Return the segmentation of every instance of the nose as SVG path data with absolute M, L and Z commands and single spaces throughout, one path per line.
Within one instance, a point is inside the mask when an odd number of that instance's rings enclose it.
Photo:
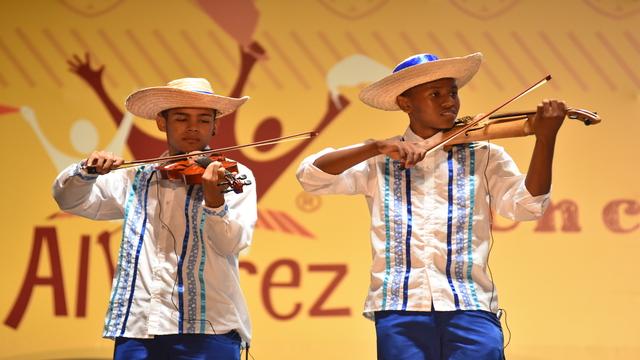
M 445 97 L 442 103 L 442 106 L 446 108 L 450 108 L 455 106 L 456 102 L 456 96 L 454 95 L 450 95 Z
M 189 121 L 186 131 L 189 132 L 196 133 L 200 131 L 198 127 L 196 122 Z

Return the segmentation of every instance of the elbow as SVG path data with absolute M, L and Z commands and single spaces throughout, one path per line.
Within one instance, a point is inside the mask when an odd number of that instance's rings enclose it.
M 74 208 L 76 208 L 80 205 L 78 201 L 71 201 L 68 199 L 66 199 L 59 193 L 54 192 L 53 197 L 57 204 L 59 209 L 66 212 L 72 212 Z
M 217 254 L 223 257 L 236 256 L 244 249 L 248 247 L 250 242 L 249 237 L 245 234 L 229 234 L 229 233 L 219 237 L 210 238 L 210 240 L 214 249 Z

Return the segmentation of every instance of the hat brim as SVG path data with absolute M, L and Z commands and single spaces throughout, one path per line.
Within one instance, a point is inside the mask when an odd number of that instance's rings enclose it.
M 247 96 L 236 98 L 229 97 L 213 94 L 208 94 L 162 86 L 142 89 L 131 94 L 125 102 L 125 106 L 128 111 L 137 116 L 147 119 L 155 119 L 160 112 L 174 108 L 210 108 L 218 111 L 217 118 L 230 114 L 236 110 L 250 98 Z
M 409 67 L 394 73 L 378 81 L 371 84 L 362 90 L 359 95 L 360 100 L 366 104 L 375 108 L 388 111 L 400 110 L 395 99 L 406 90 L 418 85 L 444 78 L 452 78 L 456 80 L 456 83 L 459 89 L 471 80 L 471 79 L 478 71 L 482 61 L 482 53 L 475 53 L 462 57 L 448 58 L 429 62 Z

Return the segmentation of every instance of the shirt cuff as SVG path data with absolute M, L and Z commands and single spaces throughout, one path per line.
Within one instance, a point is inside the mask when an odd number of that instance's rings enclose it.
M 304 174 L 305 176 L 309 176 L 309 175 L 313 176 L 314 181 L 315 180 L 320 180 L 320 182 L 332 181 L 334 179 L 340 175 L 336 175 L 325 172 L 316 166 L 311 162 L 305 167 Z
M 528 190 L 524 187 L 525 191 L 528 196 L 524 196 L 524 197 L 518 200 L 518 204 L 530 212 L 537 215 L 537 216 L 541 216 L 546 210 L 550 202 L 551 190 L 546 194 L 535 196 L 531 195 Z
M 225 204 L 219 207 L 213 208 L 207 206 L 203 206 L 203 212 L 208 215 L 210 216 L 214 216 L 223 217 L 228 213 L 228 206 L 225 202 Z
M 81 162 L 76 164 L 75 168 L 74 168 L 72 173 L 71 176 L 76 177 L 78 177 L 83 180 L 88 181 L 93 181 L 100 175 L 98 174 L 89 174 L 84 166 L 85 165 L 85 161 Z

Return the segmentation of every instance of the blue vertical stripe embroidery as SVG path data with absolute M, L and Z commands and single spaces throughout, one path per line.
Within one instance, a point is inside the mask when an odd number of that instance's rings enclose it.
M 466 182 L 466 145 L 460 145 L 455 148 L 456 160 L 456 170 L 455 187 L 456 199 L 455 204 L 456 208 L 455 245 L 455 272 L 456 282 L 458 286 L 465 308 L 469 308 L 471 304 L 469 293 L 465 283 L 464 270 L 466 257 L 464 252 L 466 232 L 467 211 L 468 211 L 467 203 Z
M 119 277 L 117 287 L 113 290 L 117 292 L 112 303 L 115 308 L 115 317 L 109 321 L 113 320 L 112 333 L 115 337 L 124 315 L 126 301 L 131 275 L 135 270 L 131 268 L 134 266 L 133 259 L 134 243 L 141 231 L 136 228 L 140 225 L 139 219 L 142 217 L 143 205 L 147 198 L 142 194 L 146 194 L 146 189 L 144 185 L 147 181 L 147 177 L 151 173 L 143 167 L 136 172 L 132 186 L 132 204 L 128 200 L 128 205 L 134 205 L 133 215 L 125 221 L 126 230 L 123 229 L 124 236 L 121 245 L 121 254 L 123 257 L 123 264 L 118 270 Z
M 132 271 L 133 274 L 131 284 L 125 317 L 121 329 L 120 336 L 124 335 L 133 300 L 133 295 L 134 297 L 136 283 L 138 263 L 144 239 L 147 224 L 148 220 L 147 216 L 148 194 L 151 180 L 153 176 L 149 176 L 146 185 L 144 195 L 144 216 L 136 250 L 135 257 L 134 265 Z
M 183 268 L 183 264 L 186 254 L 188 245 L 189 233 L 189 208 L 194 185 L 190 185 L 188 189 L 185 201 L 184 215 L 185 217 L 185 232 L 182 245 L 180 257 L 178 258 L 177 271 L 178 284 L 177 288 L 178 296 L 178 333 L 182 334 L 184 331 L 183 327 L 184 323 L 184 299 Z
M 116 276 L 116 283 L 113 287 L 107 315 L 107 322 L 105 325 L 105 329 L 109 336 L 115 336 L 116 333 L 117 323 L 113 323 L 115 327 L 111 328 L 111 324 L 114 314 L 115 297 L 120 295 L 120 285 L 124 267 L 128 265 L 126 258 L 126 253 L 125 249 L 128 242 L 126 241 L 127 237 L 126 235 L 136 223 L 132 221 L 129 217 L 132 204 L 136 198 L 135 194 L 139 185 L 140 178 L 143 173 L 140 169 L 135 173 L 131 188 L 129 191 L 124 209 L 124 222 L 122 230 L 122 239 L 119 252 L 118 264 L 115 272 Z
M 201 186 L 197 186 L 191 208 L 191 217 L 190 219 L 194 240 L 189 252 L 187 264 L 187 271 L 186 275 L 187 281 L 187 317 L 188 321 L 187 330 L 188 333 L 195 333 L 195 328 L 196 324 L 199 320 L 196 314 L 197 301 L 196 290 L 195 268 L 199 250 L 198 244 L 199 228 L 199 219 L 197 215 L 198 211 L 201 207 L 203 196 L 203 191 Z M 188 222 L 185 226 L 189 226 Z
M 389 208 L 389 201 L 390 193 L 389 195 L 390 169 L 390 158 L 386 156 L 385 160 L 385 164 L 384 173 L 385 177 L 384 196 L 384 208 L 385 234 L 385 266 L 386 264 L 385 275 L 383 280 L 382 299 L 382 310 L 386 310 L 387 292 L 387 284 L 390 272 L 390 231 Z
M 405 254 L 406 264 L 404 277 L 403 290 L 403 299 L 402 310 L 406 310 L 408 301 L 408 285 L 410 276 L 411 266 L 411 246 L 412 224 L 412 213 L 411 190 L 411 176 L 410 169 L 405 170 L 406 199 L 407 225 L 405 245 L 406 256 Z
M 473 217 L 475 205 L 475 146 L 472 142 L 469 147 L 469 153 L 470 157 L 469 162 L 469 195 L 470 201 L 468 218 L 467 237 L 467 280 L 476 309 L 480 310 L 480 304 L 477 295 L 474 282 L 472 277 L 473 259 L 472 251 L 473 249 Z
M 392 302 L 391 309 L 398 309 L 399 305 L 401 285 L 404 271 L 404 252 L 403 225 L 402 218 L 404 210 L 402 203 L 402 177 L 403 173 L 401 169 L 402 166 L 400 161 L 393 161 L 393 255 L 394 261 L 391 291 Z
M 447 219 L 447 249 L 446 272 L 447 279 L 453 295 L 456 310 L 460 310 L 459 299 L 452 278 L 451 274 L 452 252 L 452 228 L 453 206 L 453 166 L 452 162 L 453 156 L 451 149 L 448 153 L 447 163 L 448 167 L 448 196 Z
M 203 334 L 205 333 L 206 317 L 206 285 L 204 279 L 204 273 L 206 257 L 206 251 L 204 234 L 203 234 L 206 216 L 205 217 L 205 212 L 201 210 L 201 215 L 199 228 L 201 248 L 201 254 L 198 275 L 199 280 L 200 284 L 200 333 Z

